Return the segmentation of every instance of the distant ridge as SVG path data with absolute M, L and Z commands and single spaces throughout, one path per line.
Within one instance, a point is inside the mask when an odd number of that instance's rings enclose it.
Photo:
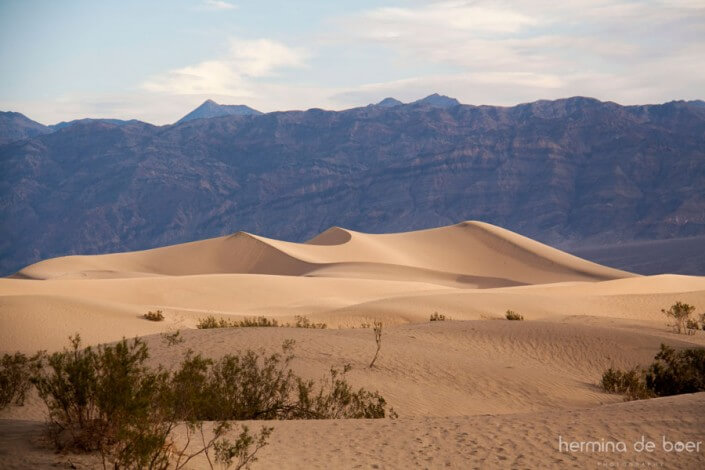
M 4 112 L 0 111 L 0 145 L 2 144 L 50 133 L 53 131 L 50 128 L 30 119 L 18 112 Z
M 63 121 L 56 124 L 51 125 L 47 126 L 54 131 L 63 129 L 70 126 L 77 124 L 86 124 L 96 122 L 101 122 L 118 125 L 122 125 L 139 122 L 141 122 L 135 119 L 130 120 L 110 119 L 104 119 L 85 118 L 69 121 Z
M 177 121 L 177 124 L 197 119 L 211 118 L 232 115 L 258 115 L 263 113 L 245 105 L 221 105 L 210 99 L 208 99 L 198 107 Z

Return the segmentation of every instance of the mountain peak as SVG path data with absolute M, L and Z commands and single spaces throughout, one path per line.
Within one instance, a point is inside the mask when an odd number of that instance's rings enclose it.
M 392 97 L 387 97 L 382 100 L 376 104 L 376 106 L 385 107 L 392 107 L 402 105 L 404 103 Z
M 432 107 L 443 108 L 449 108 L 460 105 L 460 103 L 457 99 L 443 95 L 439 95 L 438 93 L 434 93 L 422 99 L 416 101 L 411 104 L 419 104 L 428 106 Z
M 217 103 L 211 99 L 206 99 L 202 104 L 179 120 L 177 124 L 197 119 L 204 119 L 232 115 L 258 115 L 263 113 L 245 105 L 222 105 Z

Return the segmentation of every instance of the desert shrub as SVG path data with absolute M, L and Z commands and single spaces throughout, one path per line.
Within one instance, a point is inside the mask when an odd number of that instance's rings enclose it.
M 0 362 L 0 410 L 12 404 L 19 406 L 23 405 L 31 386 L 31 377 L 40 366 L 43 358 L 43 353 L 38 353 L 32 357 L 28 357 L 24 354 L 18 352 L 14 354 L 4 354 Z
M 211 315 L 199 320 L 197 327 L 199 329 L 226 328 L 262 327 L 275 327 L 279 326 L 277 319 L 269 319 L 263 316 L 255 317 L 248 317 L 238 321 L 233 320 L 229 321 L 222 318 L 217 319 Z
M 222 318 L 216 319 L 214 316 L 210 315 L 206 317 L 198 320 L 197 327 L 199 329 L 227 328 L 232 326 L 229 322 Z
M 446 316 L 444 314 L 440 314 L 437 312 L 435 312 L 430 315 L 430 321 L 444 321 L 446 320 Z
M 165 317 L 164 316 L 162 311 L 160 310 L 156 310 L 154 311 L 150 311 L 143 315 L 143 319 L 144 318 L 148 320 L 157 322 L 159 321 L 163 321 Z
M 603 375 L 601 381 L 601 386 L 606 392 L 611 393 L 624 394 L 626 398 L 632 400 L 652 397 L 653 393 L 647 389 L 644 377 L 644 371 L 638 366 L 626 371 L 622 371 L 609 368 Z
M 233 445 L 225 438 L 232 425 L 222 422 L 216 423 L 212 437 L 206 441 L 202 421 L 196 418 L 194 405 L 207 398 L 198 387 L 177 387 L 188 381 L 182 377 L 193 369 L 198 369 L 188 357 L 174 374 L 161 368 L 149 369 L 145 365 L 149 350 L 139 338 L 132 341 L 123 340 L 114 345 L 80 349 L 80 336 L 71 337 L 71 348 L 48 356 L 46 369 L 36 371 L 33 381 L 49 410 L 49 425 L 50 435 L 58 449 L 81 451 L 100 451 L 105 468 L 110 461 L 115 468 L 153 469 L 182 468 L 195 456 L 204 453 L 211 464 L 209 450 L 217 447 L 216 462 L 224 452 L 244 463 L 251 462 L 254 454 L 265 442 L 272 430 L 264 430 L 260 433 L 255 450 L 249 450 L 255 439 L 245 427 Z M 181 448 L 177 448 L 172 438 L 173 431 L 180 426 L 186 426 L 186 444 Z M 203 445 L 194 451 L 187 452 L 191 439 L 198 431 Z
M 214 444 L 216 462 L 220 463 L 224 468 L 228 468 L 234 464 L 236 470 L 247 468 L 253 463 L 257 461 L 256 453 L 263 447 L 267 445 L 267 440 L 274 428 L 270 427 L 265 427 L 261 429 L 259 436 L 254 436 L 249 433 L 248 427 L 243 425 L 242 431 L 235 442 L 231 442 L 226 438 L 224 438 Z M 254 449 L 250 450 L 251 445 L 254 445 Z
M 661 343 L 660 352 L 655 356 L 655 360 L 646 370 L 636 367 L 626 371 L 615 370 L 610 368 L 602 375 L 601 386 L 606 392 L 625 394 L 628 399 L 638 399 L 659 396 L 664 396 L 705 391 L 705 349 L 699 348 L 685 349 L 678 351 Z
M 304 380 L 294 375 L 290 368 L 294 341 L 288 340 L 283 343 L 281 353 L 267 354 L 250 350 L 227 355 L 217 360 L 206 358 L 189 350 L 179 364 L 170 371 L 161 367 L 149 368 L 145 364 L 149 356 L 146 344 L 136 337 L 132 342 L 125 339 L 115 344 L 82 349 L 80 336 L 71 337 L 71 347 L 38 360 L 31 380 L 48 409 L 49 434 L 58 450 L 100 452 L 104 467 L 149 469 L 182 468 L 197 455 L 204 454 L 212 468 L 214 462 L 226 467 L 245 468 L 256 459 L 256 452 L 265 445 L 273 428 L 262 428 L 258 434 L 250 434 L 246 426 L 232 443 L 227 436 L 232 428 L 228 420 L 286 419 L 385 418 L 387 404 L 380 394 L 362 389 L 355 390 L 346 380 L 347 366 L 342 370 L 331 368 L 330 379 L 317 382 Z M 178 448 L 173 438 L 174 430 L 185 427 L 186 444 Z M 24 366 L 33 360 L 20 355 L 7 358 L 8 364 Z M 216 421 L 213 432 L 208 439 L 202 425 L 205 420 Z M 194 451 L 189 445 L 197 439 L 199 444 Z M 216 453 L 212 461 L 210 451 Z
M 690 320 L 690 316 L 694 311 L 696 307 L 679 301 L 672 305 L 668 310 L 662 309 L 661 312 L 674 321 L 667 326 L 671 326 L 678 334 L 684 334 L 688 332 L 688 321 Z
M 269 319 L 263 316 L 257 317 L 249 317 L 244 319 L 237 322 L 233 322 L 235 327 L 275 327 L 279 326 L 277 319 Z
M 334 368 L 330 368 L 330 380 L 321 384 L 318 393 L 314 393 L 315 386 L 313 381 L 304 381 L 297 377 L 298 391 L 298 399 L 295 413 L 299 418 L 314 419 L 338 419 L 342 418 L 363 419 L 376 419 L 385 417 L 386 400 L 376 392 L 371 392 L 361 389 L 355 391 L 345 378 L 345 374 L 351 369 L 347 364 L 342 370 Z M 389 411 L 392 417 L 397 416 L 393 409 Z
M 297 328 L 325 329 L 327 328 L 327 323 L 317 323 L 311 322 L 307 317 L 295 315 L 296 322 L 294 326 Z
M 163 343 L 170 347 L 175 345 L 183 343 L 185 340 L 181 335 L 179 329 L 174 332 L 170 333 L 162 333 L 161 336 Z
M 705 391 L 705 349 L 693 348 L 677 351 L 672 348 L 662 344 L 659 352 L 655 357 L 655 362 L 648 368 L 645 379 L 647 387 L 657 395 L 662 396 Z
M 284 341 L 281 353 L 267 354 L 250 350 L 228 355 L 216 361 L 189 352 L 174 376 L 172 389 L 175 397 L 172 407 L 182 419 L 218 420 L 298 419 L 375 418 L 385 418 L 386 403 L 381 395 L 361 389 L 354 391 L 345 378 L 349 366 L 341 370 L 331 369 L 330 381 L 306 381 L 294 375 L 290 368 L 294 341 Z
M 516 321 L 520 321 L 524 320 L 524 316 L 512 310 L 507 310 L 505 314 L 506 319 L 509 320 Z
M 87 451 L 98 450 L 104 451 L 135 430 L 134 439 L 150 440 L 143 432 L 136 432 L 136 428 L 143 428 L 160 386 L 164 374 L 150 371 L 143 365 L 148 356 L 146 344 L 137 339 L 131 342 L 124 340 L 113 346 L 102 346 L 96 349 L 89 347 L 80 349 L 80 338 L 77 334 L 71 341 L 72 348 L 48 356 L 48 370 L 43 370 L 36 375 L 34 382 L 39 393 L 49 410 L 50 433 L 58 446 Z M 138 446 L 144 446 L 146 442 L 141 442 Z

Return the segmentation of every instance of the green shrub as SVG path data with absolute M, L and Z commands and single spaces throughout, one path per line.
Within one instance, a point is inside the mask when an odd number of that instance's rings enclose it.
M 163 321 L 165 317 L 164 316 L 162 311 L 161 310 L 157 310 L 155 311 L 150 311 L 143 315 L 143 319 L 144 318 L 148 320 L 157 322 L 159 321 Z
M 626 398 L 631 400 L 647 398 L 654 396 L 652 392 L 647 389 L 644 379 L 644 372 L 640 367 L 635 367 L 627 371 L 616 370 L 611 368 L 604 373 L 601 380 L 601 386 L 606 392 L 611 393 L 624 394 Z
M 268 355 L 250 350 L 225 356 L 216 361 L 189 352 L 173 376 L 172 389 L 175 399 L 170 406 L 183 419 L 191 418 L 201 420 L 314 419 L 359 418 L 385 418 L 386 401 L 378 394 L 362 389 L 353 392 L 345 377 L 350 367 L 345 367 L 342 372 L 332 368 L 330 381 L 321 382 L 307 381 L 295 376 L 290 368 L 294 341 L 284 341 L 282 352 Z
M 705 391 L 705 349 L 697 348 L 685 349 L 678 351 L 661 343 L 660 352 L 655 356 L 655 360 L 646 370 L 636 367 L 627 371 L 609 369 L 602 375 L 601 386 L 606 392 L 625 394 L 628 399 L 639 399 L 660 396 L 664 396 Z
M 264 428 L 257 439 L 254 451 L 249 450 L 255 439 L 245 427 L 233 445 L 225 437 L 232 427 L 229 423 L 217 422 L 210 440 L 205 439 L 202 421 L 196 419 L 193 406 L 200 399 L 206 399 L 198 388 L 184 389 L 175 387 L 181 382 L 178 374 L 169 373 L 161 368 L 149 369 L 144 364 L 149 354 L 146 346 L 139 338 L 129 342 L 125 339 L 114 345 L 80 349 L 80 336 L 71 337 L 71 349 L 48 356 L 46 369 L 36 369 L 33 382 L 49 410 L 49 430 L 57 449 L 80 451 L 100 451 L 105 468 L 110 461 L 115 468 L 151 469 L 182 468 L 195 456 L 204 453 L 210 463 L 209 450 L 216 449 L 216 461 L 228 466 L 233 463 L 233 458 L 244 464 L 254 461 L 254 453 L 265 444 L 272 428 Z M 187 444 L 182 448 L 177 448 L 172 437 L 173 431 L 180 426 L 186 427 Z M 187 454 L 188 444 L 196 433 L 200 434 L 203 446 Z M 189 369 L 191 364 L 186 360 L 179 370 Z
M 516 312 L 511 310 L 507 310 L 505 314 L 507 320 L 517 321 L 521 321 L 525 318 L 520 314 Z
M 171 466 L 182 468 L 197 455 L 204 454 L 212 468 L 211 451 L 215 451 L 215 462 L 225 467 L 245 468 L 256 459 L 256 452 L 265 445 L 273 428 L 263 427 L 258 434 L 250 434 L 245 426 L 233 442 L 226 437 L 233 427 L 226 421 L 258 419 L 300 419 L 385 418 L 387 404 L 380 394 L 362 389 L 354 390 L 345 378 L 349 365 L 342 370 L 330 369 L 330 381 L 306 381 L 294 375 L 290 368 L 294 341 L 288 340 L 282 344 L 282 352 L 268 355 L 250 350 L 227 355 L 217 360 L 205 358 L 189 350 L 173 370 L 147 367 L 148 349 L 142 339 L 123 340 L 115 344 L 82 349 L 80 336 L 71 337 L 71 347 L 45 357 L 38 355 L 36 361 L 19 354 L 4 358 L 3 372 L 14 381 L 18 370 L 27 372 L 48 409 L 49 434 L 58 450 L 100 452 L 104 467 L 165 469 Z M 178 449 L 173 438 L 174 430 L 185 427 L 186 445 Z M 211 439 L 205 437 L 203 425 L 204 420 L 216 421 Z M 196 439 L 201 443 L 196 450 L 190 450 L 189 444 Z M 25 395 L 29 386 L 25 384 L 15 388 Z M 390 416 L 397 417 L 391 409 Z
M 235 464 L 235 469 L 238 470 L 249 467 L 249 465 L 257 461 L 256 453 L 263 447 L 267 445 L 267 440 L 274 428 L 270 427 L 263 427 L 257 437 L 250 434 L 248 427 L 243 425 L 242 430 L 236 441 L 232 444 L 226 437 L 214 444 L 216 462 L 221 464 L 226 469 Z M 250 448 L 254 443 L 254 448 L 251 452 Z
M 444 321 L 446 320 L 446 316 L 443 314 L 439 314 L 438 312 L 434 312 L 434 313 L 430 315 L 430 321 Z
M 43 353 L 38 353 L 34 356 L 30 358 L 23 354 L 18 352 L 14 354 L 4 354 L 0 362 L 0 410 L 12 404 L 19 406 L 23 405 L 27 394 L 31 386 L 31 377 L 40 366 L 44 355 Z
M 321 384 L 318 393 L 313 393 L 315 387 L 313 381 L 304 381 L 297 377 L 298 391 L 298 399 L 295 414 L 298 418 L 313 419 L 338 419 L 342 418 L 355 419 L 376 419 L 385 417 L 386 400 L 376 392 L 371 392 L 361 389 L 354 391 L 345 378 L 345 374 L 351 369 L 347 364 L 342 370 L 331 368 L 330 373 L 330 382 Z M 396 413 L 391 409 L 390 416 L 395 417 Z
M 688 334 L 688 323 L 690 319 L 690 316 L 694 311 L 696 307 L 679 301 L 672 305 L 668 310 L 662 309 L 661 312 L 674 321 L 667 326 L 671 326 L 678 334 Z
M 677 351 L 672 348 L 662 344 L 660 351 L 655 357 L 655 361 L 649 368 L 646 374 L 646 386 L 658 396 L 662 396 L 705 391 L 705 349 L 697 348 L 685 349 Z

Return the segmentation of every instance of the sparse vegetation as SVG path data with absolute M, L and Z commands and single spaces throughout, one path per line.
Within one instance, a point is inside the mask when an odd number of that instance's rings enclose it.
M 667 310 L 663 309 L 660 311 L 674 322 L 667 325 L 672 327 L 674 331 L 680 334 L 693 334 L 690 332 L 694 332 L 694 329 L 688 327 L 689 323 L 691 320 L 690 316 L 695 310 L 695 306 L 694 306 L 678 301 Z
M 382 334 L 383 322 L 375 320 L 373 323 L 373 330 L 375 335 L 376 347 L 376 351 L 374 356 L 369 366 L 371 368 L 373 367 L 378 355 L 381 348 Z
M 28 357 L 24 354 L 18 352 L 14 354 L 4 354 L 0 362 L 0 410 L 10 405 L 22 406 L 29 390 L 31 386 L 31 382 L 30 378 L 38 367 L 43 356 L 41 352 L 32 357 Z
M 308 318 L 304 316 L 295 316 L 296 321 L 293 325 L 289 323 L 281 324 L 275 319 L 271 319 L 264 316 L 252 317 L 248 317 L 238 321 L 234 320 L 228 320 L 210 315 L 204 318 L 198 320 L 197 329 L 228 328 L 265 327 L 289 327 L 315 329 L 327 329 L 327 323 L 317 323 L 313 322 Z
M 197 326 L 198 329 L 227 328 L 263 327 L 278 327 L 279 325 L 277 319 L 270 319 L 264 316 L 252 317 L 248 317 L 238 321 L 234 320 L 227 320 L 223 318 L 217 318 L 211 315 L 210 315 L 202 319 L 199 319 Z
M 652 392 L 647 389 L 644 379 L 644 371 L 638 366 L 626 371 L 616 370 L 612 368 L 609 369 L 603 374 L 600 386 L 607 392 L 612 393 L 621 394 L 625 395 L 628 400 L 632 400 L 648 398 L 654 396 Z
M 437 312 L 431 313 L 429 321 L 433 322 L 434 321 L 444 321 L 446 320 L 446 316 L 444 314 L 440 314 Z
M 189 350 L 173 370 L 146 367 L 149 350 L 141 339 L 123 340 L 113 345 L 81 348 L 80 336 L 71 337 L 71 348 L 49 355 L 39 354 L 32 359 L 20 354 L 3 357 L 2 378 L 13 385 L 3 388 L 3 398 L 6 390 L 14 390 L 6 401 L 20 403 L 33 383 L 48 409 L 49 436 L 59 451 L 100 452 L 104 467 L 152 469 L 182 468 L 197 455 L 204 455 L 210 466 L 246 468 L 255 461 L 257 452 L 266 445 L 273 428 L 265 427 L 253 435 L 244 425 L 234 441 L 229 440 L 233 420 L 290 419 L 385 418 L 387 404 L 380 394 L 362 389 L 354 390 L 345 377 L 351 366 L 330 369 L 330 379 L 317 382 L 296 377 L 290 369 L 294 341 L 288 340 L 282 344 L 282 352 L 269 355 L 251 350 L 227 355 L 217 360 L 206 358 Z M 186 441 L 179 447 L 172 436 L 177 429 L 184 429 Z M 168 345 L 182 340 L 177 332 L 165 336 Z M 206 420 L 215 422 L 212 433 L 205 433 L 203 424 Z M 390 408 L 390 417 L 397 417 Z
M 143 318 L 148 319 L 146 320 L 158 322 L 159 321 L 163 321 L 165 317 L 164 316 L 162 310 L 156 310 L 154 311 L 150 311 L 143 315 Z
M 297 328 L 325 329 L 327 328 L 327 323 L 316 323 L 312 322 L 306 317 L 297 315 L 295 316 L 296 322 L 294 326 Z
M 523 315 L 520 314 L 512 310 L 507 310 L 505 314 L 506 319 L 512 321 L 523 321 L 524 319 Z
M 660 352 L 654 357 L 655 361 L 646 369 L 635 367 L 627 371 L 621 371 L 610 368 L 602 375 L 601 386 L 606 392 L 625 394 L 627 399 L 637 399 L 705 391 L 705 349 L 699 348 L 685 349 L 678 351 L 661 343 Z

